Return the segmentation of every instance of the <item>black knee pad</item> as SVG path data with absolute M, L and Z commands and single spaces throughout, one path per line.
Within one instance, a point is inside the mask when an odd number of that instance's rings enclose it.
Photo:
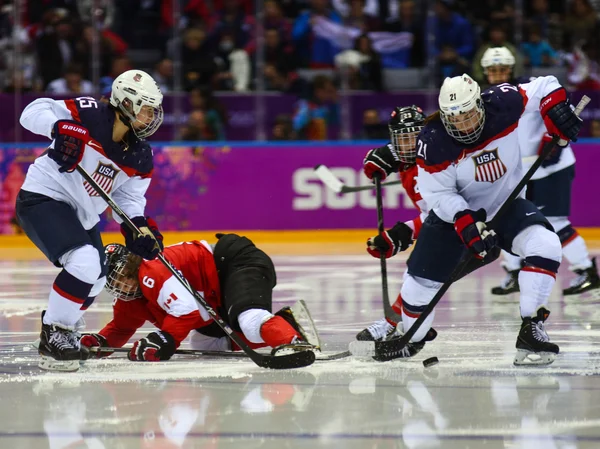
M 240 314 L 250 309 L 260 309 L 271 311 L 272 307 L 272 290 L 274 286 L 273 278 L 269 272 L 263 268 L 259 267 L 249 267 L 234 271 L 227 276 L 225 283 L 221 285 L 222 297 L 229 324 L 234 330 L 241 331 L 238 320 Z
M 272 311 L 272 290 L 276 284 L 276 275 L 274 266 L 269 256 L 254 245 L 250 239 L 234 234 L 220 235 L 214 250 L 214 257 L 220 281 L 222 298 L 223 317 L 234 330 L 241 331 L 238 322 L 239 315 L 245 311 L 254 308 Z
M 560 240 L 562 246 L 564 246 L 571 241 L 576 238 L 578 234 L 576 230 L 571 226 L 573 225 L 569 225 L 558 231 L 557 234 Z

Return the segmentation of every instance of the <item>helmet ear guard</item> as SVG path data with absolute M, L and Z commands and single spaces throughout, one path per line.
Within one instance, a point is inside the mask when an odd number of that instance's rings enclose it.
M 410 164 L 414 164 L 416 160 L 416 139 L 419 133 L 424 126 L 425 116 L 421 108 L 414 105 L 407 107 L 396 107 L 392 113 L 388 125 L 390 136 L 390 140 L 400 159 L 403 163 Z

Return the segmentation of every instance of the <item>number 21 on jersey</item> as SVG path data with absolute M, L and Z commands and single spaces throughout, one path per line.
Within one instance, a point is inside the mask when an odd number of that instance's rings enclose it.
M 418 157 L 420 157 L 424 159 L 426 159 L 427 144 L 425 144 L 420 140 L 418 140 L 417 143 L 418 148 L 417 153 L 418 151 Z

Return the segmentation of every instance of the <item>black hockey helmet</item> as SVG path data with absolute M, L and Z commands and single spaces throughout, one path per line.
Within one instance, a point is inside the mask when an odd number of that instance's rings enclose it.
M 416 137 L 424 126 L 425 116 L 422 109 L 417 106 L 413 105 L 405 107 L 396 107 L 392 112 L 388 124 L 390 135 L 390 140 L 395 149 L 398 153 L 401 161 L 408 164 L 414 164 L 416 159 Z
M 107 270 L 105 289 L 113 296 L 121 300 L 127 301 L 143 297 L 142 295 L 137 278 L 138 269 L 142 259 L 133 254 L 123 245 L 116 243 L 112 243 L 105 246 L 104 250 L 106 258 Z

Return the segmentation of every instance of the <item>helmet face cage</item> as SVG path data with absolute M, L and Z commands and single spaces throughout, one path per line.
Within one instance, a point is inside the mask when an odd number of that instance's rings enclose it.
M 124 301 L 129 301 L 143 297 L 139 287 L 139 283 L 137 279 L 138 270 L 131 267 L 138 268 L 140 259 L 128 250 L 124 245 L 116 244 L 110 244 L 105 246 L 105 252 L 107 260 L 108 271 L 105 289 L 114 297 Z
M 154 134 L 158 129 L 162 123 L 164 118 L 164 112 L 161 104 L 157 107 L 146 104 L 144 104 L 142 100 L 137 100 L 136 108 L 131 98 L 126 97 L 122 101 L 116 100 L 119 109 L 127 118 L 132 126 L 131 129 L 138 139 L 142 139 L 146 138 Z M 144 105 L 152 109 L 152 120 L 147 124 L 139 120 L 137 116 L 140 112 L 144 111 L 148 108 L 142 109 Z M 142 127 L 133 126 L 137 123 L 143 123 Z M 134 112 L 137 108 L 138 113 Z M 125 88 L 126 91 L 131 88 Z
M 403 163 L 412 164 L 416 163 L 416 140 L 419 133 L 423 128 L 425 117 L 422 110 L 416 106 L 410 106 L 412 107 L 395 108 L 390 119 L 389 124 L 390 140 L 400 159 Z
M 477 141 L 483 132 L 485 121 L 485 112 L 481 98 L 476 100 L 475 105 L 472 109 L 455 113 L 446 113 L 441 109 L 440 116 L 446 130 L 451 137 L 460 142 L 466 144 L 471 144 Z

